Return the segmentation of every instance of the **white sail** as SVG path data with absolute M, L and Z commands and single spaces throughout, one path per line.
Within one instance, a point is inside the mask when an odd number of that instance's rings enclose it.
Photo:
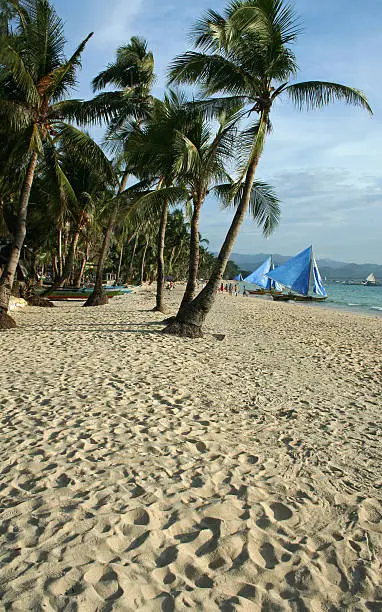
M 376 284 L 376 279 L 373 273 L 372 273 L 366 278 L 366 282 L 373 284 Z

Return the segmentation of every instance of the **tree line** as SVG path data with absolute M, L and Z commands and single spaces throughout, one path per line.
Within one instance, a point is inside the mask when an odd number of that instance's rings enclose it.
M 168 70 L 168 89 L 161 100 L 153 96 L 154 58 L 144 38 L 135 37 L 117 49 L 115 57 L 93 80 L 94 98 L 85 101 L 71 98 L 81 65 L 81 55 L 92 34 L 83 40 L 68 59 L 65 54 L 64 25 L 49 0 L 3 0 L 0 16 L 0 203 L 3 222 L 13 239 L 0 281 L 0 328 L 15 325 L 7 313 L 9 301 L 25 239 L 33 257 L 43 253 L 53 261 L 55 287 L 81 283 L 88 261 L 97 261 L 94 289 L 85 306 L 96 306 L 108 302 L 102 284 L 108 259 L 118 257 L 127 279 L 156 280 L 156 310 L 165 312 L 164 281 L 166 274 L 185 275 L 188 283 L 177 315 L 168 322 L 164 333 L 193 337 L 201 337 L 203 323 L 212 306 L 234 244 L 245 216 L 249 213 L 267 237 L 279 223 L 280 204 L 273 188 L 255 177 L 266 139 L 272 131 L 271 116 L 274 103 L 287 97 L 300 109 L 321 107 L 338 100 L 372 111 L 362 91 L 344 85 L 318 81 L 296 82 L 297 62 L 292 48 L 301 28 L 292 5 L 282 0 L 230 1 L 222 14 L 208 10 L 193 28 L 194 49 L 175 58 Z M 215 259 L 202 243 L 199 228 L 201 210 L 209 193 L 233 211 L 231 226 Z M 105 126 L 104 143 L 99 147 L 85 129 L 96 124 Z M 195 96 L 190 100 L 182 90 L 181 85 L 195 86 Z M 210 278 L 201 292 L 197 294 L 197 279 L 201 276 Z

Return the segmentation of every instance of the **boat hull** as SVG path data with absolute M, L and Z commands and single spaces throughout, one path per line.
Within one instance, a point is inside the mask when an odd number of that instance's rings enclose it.
M 88 299 L 90 294 L 93 290 L 71 290 L 65 289 L 63 290 L 58 290 L 54 291 L 46 296 L 49 299 L 53 301 L 76 300 L 81 300 L 83 301 Z M 109 299 L 127 292 L 123 292 L 120 290 L 106 290 L 105 293 Z
M 273 300 L 278 301 L 298 301 L 321 302 L 326 300 L 327 296 L 323 297 L 303 296 L 290 294 L 281 294 L 279 295 L 273 295 Z
M 259 289 L 261 290 L 247 290 L 247 292 L 251 295 L 273 295 L 271 296 L 277 295 L 281 295 L 281 292 L 276 292 L 264 290 Z

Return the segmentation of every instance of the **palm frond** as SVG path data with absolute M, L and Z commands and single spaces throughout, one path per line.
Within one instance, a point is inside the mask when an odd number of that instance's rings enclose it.
M 41 177 L 47 186 L 47 190 L 51 196 L 56 195 L 62 206 L 62 211 L 66 211 L 70 210 L 69 204 L 76 208 L 78 203 L 76 195 L 71 184 L 61 166 L 59 158 L 59 154 L 54 144 L 53 140 L 50 136 L 44 143 L 44 157 Z
M 57 139 L 64 150 L 68 150 L 73 157 L 79 159 L 82 164 L 87 164 L 102 173 L 106 180 L 116 184 L 116 177 L 112 165 L 102 150 L 88 134 L 69 124 L 62 123 L 57 125 Z
M 334 102 L 339 101 L 363 108 L 368 111 L 371 116 L 373 113 L 371 108 L 364 93 L 360 90 L 343 85 L 335 83 L 316 81 L 308 81 L 290 85 L 283 90 L 287 93 L 292 100 L 299 109 L 305 108 L 310 109 L 319 108 Z
M 34 106 L 38 105 L 39 101 L 39 95 L 34 81 L 24 62 L 23 57 L 14 49 L 10 43 L 10 37 L 4 36 L 0 38 L 0 65 L 2 66 L 2 70 L 8 72 L 11 77 L 24 94 L 26 102 Z
M 52 3 L 46 0 L 23 0 L 28 18 L 22 36 L 26 45 L 26 53 L 25 53 L 28 69 L 36 84 L 48 74 L 61 66 L 65 61 L 65 49 L 66 39 L 64 33 L 64 27 L 62 19 L 58 16 Z
M 173 145 L 175 155 L 174 164 L 174 172 L 180 175 L 184 173 L 199 173 L 202 161 L 198 148 L 187 136 L 187 135 L 176 130 Z
M 249 213 L 253 219 L 262 230 L 265 237 L 269 237 L 277 227 L 280 217 L 280 202 L 273 188 L 264 182 L 259 181 L 255 181 L 251 191 L 249 207 Z M 231 182 L 219 185 L 214 188 L 215 193 L 221 202 L 222 208 L 227 208 L 232 206 L 236 208 L 239 204 L 243 194 L 244 186 L 244 182 Z
M 37 124 L 33 124 L 32 127 L 32 132 L 30 141 L 29 146 L 29 151 L 32 152 L 32 151 L 41 154 L 43 150 L 43 142 L 41 136 L 39 127 Z
M 247 33 L 254 34 L 262 38 L 265 44 L 269 43 L 276 33 L 279 44 L 285 45 L 294 41 L 301 32 L 301 27 L 296 15 L 295 10 L 293 5 L 282 0 L 255 0 L 250 2 L 242 1 L 235 1 L 231 3 L 230 18 L 241 33 Z
M 216 119 L 220 123 L 224 116 L 229 116 L 234 113 L 240 113 L 238 120 L 242 119 L 248 112 L 243 108 L 247 101 L 246 96 L 226 96 L 218 98 L 210 98 L 198 100 L 194 100 L 190 105 L 207 121 Z M 243 111 L 239 111 L 242 107 Z
M 211 55 L 189 51 L 184 54 L 176 57 L 170 65 L 169 78 L 169 83 L 182 83 L 189 84 L 198 83 L 206 95 L 212 95 L 218 92 L 225 92 L 239 96 L 246 96 L 249 88 L 255 86 L 252 75 L 248 73 L 240 66 L 220 55 L 216 54 Z
M 127 89 L 143 87 L 148 91 L 154 79 L 154 60 L 152 52 L 148 51 L 147 46 L 147 41 L 143 38 L 133 36 L 128 44 L 122 46 L 117 49 L 116 60 L 112 63 L 108 64 L 105 70 L 101 71 L 93 80 L 93 92 L 102 89 L 109 85 L 115 86 L 122 89 Z
M 9 130 L 13 132 L 19 132 L 25 129 L 31 123 L 31 115 L 30 110 L 26 105 L 22 104 L 15 100 L 2 99 L 0 102 L 0 120 L 3 132 L 7 132 Z
M 135 199 L 131 199 L 132 195 L 132 191 L 130 191 L 129 198 L 130 202 L 129 209 L 129 214 L 138 214 L 141 216 L 159 216 L 164 203 L 166 202 L 171 206 L 175 206 L 188 200 L 188 192 L 184 187 L 176 186 L 172 186 L 170 187 L 164 187 L 160 189 L 151 190 L 138 195 Z
M 80 57 L 88 41 L 94 35 L 91 32 L 81 43 L 67 62 L 53 71 L 49 74 L 44 76 L 38 83 L 38 91 L 41 96 L 46 96 L 49 98 L 53 95 L 55 99 L 59 98 L 71 88 L 75 85 L 75 71 L 81 66 Z

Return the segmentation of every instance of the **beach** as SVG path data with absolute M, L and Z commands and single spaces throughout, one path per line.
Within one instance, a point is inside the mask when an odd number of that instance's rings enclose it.
M 13 314 L 19 327 L 1 335 L 0 402 L 1 406 L 0 495 L 0 610 L 152 611 L 193 610 L 310 610 L 380 610 L 382 606 L 382 443 L 381 392 L 382 318 L 220 294 L 205 324 L 206 336 L 198 341 L 161 335 L 163 315 L 151 311 L 155 303 L 153 285 L 113 299 L 105 307 L 85 308 L 71 301 L 50 309 L 29 308 Z M 170 310 L 175 314 L 181 291 L 165 292 Z M 226 334 L 221 342 L 212 334 Z

